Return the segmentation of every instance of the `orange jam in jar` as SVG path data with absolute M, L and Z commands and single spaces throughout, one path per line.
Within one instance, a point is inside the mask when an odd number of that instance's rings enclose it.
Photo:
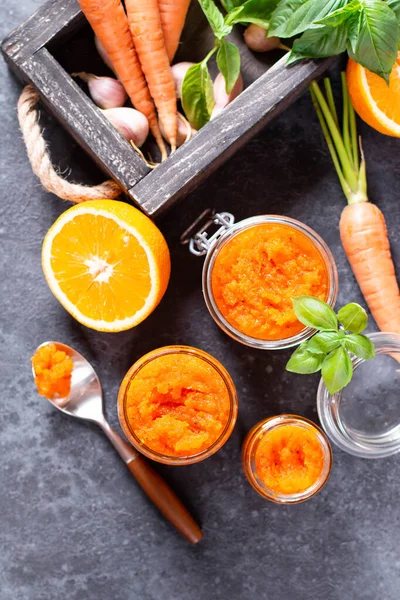
M 251 484 L 262 496 L 279 503 L 294 503 L 303 501 L 311 497 L 321 489 L 329 476 L 332 459 L 330 445 L 325 435 L 316 425 L 304 418 L 293 415 L 283 415 L 265 420 L 254 427 L 247 436 L 243 449 L 243 456 L 245 473 Z
M 314 332 L 298 321 L 293 310 L 292 299 L 302 295 L 314 296 L 333 305 L 336 299 L 337 287 L 337 272 L 333 257 L 323 240 L 312 230 L 305 225 L 291 218 L 266 215 L 244 220 L 231 227 L 218 241 L 207 257 L 203 277 L 203 286 L 206 303 L 214 319 L 221 328 L 235 339 L 253 347 L 275 349 L 293 346 L 308 338 Z
M 120 422 L 123 429 L 128 438 L 137 449 L 154 460 L 170 464 L 187 464 L 200 461 L 214 453 L 225 443 L 233 429 L 237 413 L 237 399 L 235 387 L 228 373 L 220 363 L 208 354 L 198 349 L 182 346 L 169 346 L 149 353 L 134 364 L 124 379 L 120 389 L 118 401 Z

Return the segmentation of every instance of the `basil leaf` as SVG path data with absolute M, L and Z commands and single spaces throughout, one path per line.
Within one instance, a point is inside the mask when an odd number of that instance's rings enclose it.
M 363 307 L 356 303 L 349 303 L 343 307 L 338 311 L 337 316 L 339 321 L 343 326 L 345 330 L 349 330 L 353 333 L 358 334 L 366 328 L 368 321 L 368 316 L 366 312 Z
M 329 392 L 333 394 L 345 387 L 351 381 L 353 370 L 352 361 L 344 348 L 340 347 L 327 355 L 323 362 L 321 372 L 323 380 Z
M 400 20 L 400 0 L 387 0 L 387 5 L 392 9 L 396 16 L 399 22 Z
M 292 299 L 295 314 L 299 321 L 307 326 L 325 331 L 338 330 L 338 325 L 337 318 L 332 308 L 321 300 L 311 296 L 299 296 L 299 297 Z
M 317 0 L 281 0 L 271 17 L 269 35 L 287 38 L 301 33 L 310 28 L 315 27 L 314 23 L 318 21 L 335 10 L 347 4 L 348 0 L 329 0 L 325 1 Z
M 353 334 L 349 334 L 344 338 L 343 343 L 343 347 L 347 350 L 351 352 L 358 357 L 367 360 L 374 358 L 375 354 L 375 350 L 373 342 L 365 335 Z
M 230 24 L 245 23 L 243 24 L 253 23 L 268 30 L 269 26 L 269 22 L 272 14 L 280 0 L 248 0 L 228 14 L 225 20 L 226 23 Z
M 301 37 L 295 40 L 288 58 L 287 64 L 291 64 L 303 58 L 323 58 L 333 56 L 346 51 L 347 29 L 344 24 L 334 28 L 328 26 L 310 30 L 305 32 Z
M 231 32 L 232 28 L 231 26 L 225 23 L 223 15 L 216 5 L 213 0 L 198 0 L 201 7 L 213 31 L 216 38 L 221 39 L 227 35 Z
M 352 0 L 350 3 L 332 12 L 317 22 L 318 24 L 327 25 L 332 27 L 336 27 L 348 20 L 350 16 L 358 12 L 360 8 L 360 0 Z
M 214 105 L 213 84 L 209 74 L 207 64 L 203 62 L 194 65 L 189 68 L 182 83 L 182 105 L 187 118 L 193 128 L 199 129 L 209 121 Z
M 384 78 L 389 84 L 389 77 L 397 56 L 399 33 L 399 24 L 393 11 L 383 0 L 363 0 L 358 13 L 348 19 L 349 35 L 348 53 L 355 60 L 366 68 Z
M 226 11 L 226 12 L 230 12 L 231 11 L 245 2 L 247 0 L 221 0 L 221 3 Z
M 240 74 L 240 55 L 239 51 L 235 45 L 223 39 L 217 54 L 217 65 L 225 80 L 226 91 L 227 95 L 231 92 Z
M 307 350 L 315 354 L 327 354 L 337 348 L 341 346 L 341 338 L 338 332 L 332 331 L 325 331 L 316 334 L 309 340 L 306 343 Z
M 286 369 L 290 372 L 302 374 L 311 374 L 320 370 L 325 358 L 325 355 L 315 354 L 308 350 L 306 344 L 301 344 L 292 355 L 287 364 L 286 365 Z

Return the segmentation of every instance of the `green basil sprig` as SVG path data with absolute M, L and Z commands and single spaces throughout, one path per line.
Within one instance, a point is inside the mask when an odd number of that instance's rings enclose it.
M 218 68 L 225 80 L 226 92 L 230 94 L 240 74 L 240 53 L 236 46 L 231 42 L 225 39 L 231 32 L 234 25 L 240 23 L 246 24 L 254 23 L 267 29 L 269 24 L 269 19 L 279 0 L 223 0 L 222 4 L 227 12 L 225 17 L 213 0 L 198 0 L 201 7 L 215 36 L 214 46 L 203 60 L 188 69 L 182 85 L 182 105 L 187 118 L 190 123 L 195 129 L 199 129 L 209 121 L 214 107 L 214 99 L 212 93 L 212 82 L 208 68 L 208 62 L 215 53 Z
M 320 371 L 325 384 L 329 392 L 333 394 L 341 390 L 350 382 L 353 372 L 352 362 L 349 353 L 366 360 L 374 358 L 375 354 L 374 345 L 368 337 L 360 334 L 367 327 L 368 318 L 366 312 L 361 306 L 355 303 L 348 304 L 341 308 L 336 315 L 330 306 L 315 297 L 307 296 L 301 296 L 292 300 L 295 313 L 300 322 L 319 331 L 311 338 L 299 346 L 292 355 L 286 366 L 287 371 L 302 374 L 310 374 Z
M 270 19 L 269 35 L 287 38 L 302 34 L 294 43 L 288 61 L 292 63 L 303 58 L 321 58 L 339 54 L 347 49 L 349 55 L 366 68 L 384 78 L 387 82 L 396 59 L 400 37 L 400 0 L 280 0 Z

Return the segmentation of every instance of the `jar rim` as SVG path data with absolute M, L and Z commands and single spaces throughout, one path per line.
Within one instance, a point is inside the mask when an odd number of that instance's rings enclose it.
M 365 435 L 364 441 L 351 435 L 349 430 L 341 425 L 340 418 L 340 401 L 342 397 L 343 390 L 331 395 L 321 377 L 317 393 L 317 410 L 322 427 L 332 442 L 343 451 L 356 457 L 373 459 L 384 458 L 400 452 L 400 428 L 398 438 L 386 440 L 382 437 L 371 436 L 369 443 Z M 376 332 L 365 334 L 374 343 L 376 356 L 381 355 L 391 355 L 395 353 L 400 353 L 400 335 L 395 333 Z M 366 362 L 372 362 L 353 356 L 351 358 L 354 370 Z M 373 368 L 370 373 L 374 373 Z
M 277 504 L 297 504 L 305 501 L 311 498 L 315 495 L 322 489 L 329 478 L 332 467 L 332 450 L 328 438 L 324 432 L 317 424 L 303 416 L 292 414 L 281 414 L 264 419 L 255 425 L 250 431 L 246 437 L 243 447 L 242 455 L 243 467 L 247 478 L 252 487 L 263 497 Z M 310 487 L 300 493 L 286 494 L 277 493 L 266 486 L 258 476 L 254 460 L 257 450 L 259 444 L 265 435 L 271 431 L 286 425 L 293 425 L 305 428 L 311 430 L 315 433 L 323 452 L 324 458 L 324 465 L 320 475 L 316 482 Z
M 286 349 L 296 346 L 310 338 L 317 331 L 310 327 L 305 327 L 298 333 L 292 336 L 278 340 L 265 340 L 246 335 L 230 324 L 220 311 L 215 301 L 211 281 L 213 268 L 219 252 L 232 237 L 245 230 L 260 224 L 276 223 L 292 227 L 307 236 L 317 249 L 324 261 L 327 270 L 329 285 L 329 293 L 326 301 L 332 308 L 336 301 L 338 290 L 338 276 L 336 264 L 333 255 L 326 243 L 317 232 L 307 225 L 293 218 L 284 216 L 267 214 L 250 217 L 236 223 L 224 232 L 208 252 L 203 266 L 202 281 L 203 294 L 208 311 L 218 326 L 228 335 L 235 340 L 247 346 L 259 349 L 270 350 Z
M 138 451 L 147 457 L 157 462 L 170 465 L 184 465 L 193 464 L 204 460 L 219 450 L 231 435 L 237 419 L 238 407 L 237 391 L 233 381 L 225 367 L 209 353 L 194 347 L 182 345 L 169 345 L 152 350 L 137 360 L 128 371 L 124 377 L 118 393 L 118 415 L 121 426 L 127 438 Z M 130 383 L 133 379 L 146 365 L 160 357 L 170 354 L 187 354 L 205 361 L 215 370 L 222 379 L 226 387 L 229 396 L 230 408 L 228 419 L 223 430 L 217 439 L 208 447 L 197 453 L 184 456 L 174 456 L 161 454 L 153 450 L 141 441 L 131 426 L 126 410 L 126 401 Z

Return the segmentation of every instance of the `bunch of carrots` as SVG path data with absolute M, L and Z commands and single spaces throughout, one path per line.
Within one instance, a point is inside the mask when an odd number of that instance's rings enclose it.
M 150 129 L 160 150 L 163 161 L 167 156 L 167 151 L 160 129 L 160 123 L 171 146 L 171 153 L 176 149 L 178 117 L 175 87 L 171 71 L 170 64 L 177 50 L 189 5 L 191 0 L 125 0 L 124 4 L 119 0 L 78 0 L 81 8 L 97 37 L 111 61 L 114 71 L 124 87 L 134 107 L 147 117 Z

